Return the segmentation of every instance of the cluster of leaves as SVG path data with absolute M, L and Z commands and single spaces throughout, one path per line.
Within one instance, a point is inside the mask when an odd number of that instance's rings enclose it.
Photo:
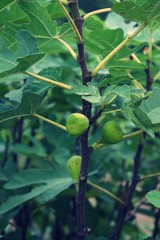
M 1 187 L 0 196 L 1 201 L 0 212 L 0 231 L 6 235 L 7 239 L 22 239 L 22 235 L 28 230 L 29 239 L 43 239 L 45 235 L 53 236 L 58 239 L 71 239 L 73 232 L 69 228 L 75 223 L 75 214 L 70 218 L 74 203 L 75 190 L 71 186 L 73 182 L 66 170 L 66 160 L 80 150 L 74 138 L 65 132 L 37 119 L 32 115 L 37 111 L 48 118 L 63 123 L 68 115 L 81 109 L 81 98 L 93 104 L 93 114 L 102 106 L 105 112 L 94 126 L 90 136 L 90 145 L 99 138 L 103 123 L 111 119 L 119 122 L 124 133 L 129 133 L 137 129 L 142 129 L 148 134 L 143 152 L 142 163 L 140 173 L 141 177 L 157 172 L 159 156 L 160 98 L 159 82 L 160 78 L 159 70 L 160 62 L 159 40 L 158 35 L 160 31 L 159 22 L 160 3 L 156 0 L 145 0 L 125 1 L 121 3 L 113 2 L 113 12 L 108 15 L 105 22 L 94 16 L 87 19 L 84 24 L 84 30 L 85 46 L 88 64 L 91 70 L 108 54 L 114 50 L 126 37 L 138 28 L 140 23 L 149 22 L 147 27 L 116 54 L 87 86 L 81 85 L 81 74 L 78 64 L 69 54 L 65 48 L 56 38 L 59 37 L 67 42 L 76 51 L 75 37 L 60 8 L 56 1 L 27 1 L 1 0 L 0 5 L 0 105 L 0 152 L 1 160 L 0 183 Z M 139 136 L 134 137 L 119 144 L 96 150 L 92 155 L 89 168 L 91 181 L 97 183 L 102 187 L 120 196 L 125 195 L 124 182 L 126 186 L 132 175 L 134 154 Z M 95 191 L 89 186 L 86 195 L 87 199 L 86 208 L 88 225 L 92 228 L 92 235 L 100 235 L 109 236 L 116 224 L 115 220 L 118 212 L 117 202 L 108 195 Z M 148 180 L 139 182 L 133 210 L 150 190 L 157 187 L 157 178 L 152 178 Z M 48 84 L 27 76 L 25 72 L 29 70 L 41 76 L 71 85 L 73 91 L 68 91 L 54 87 Z M 146 235 L 144 230 L 145 226 L 139 227 L 132 222 L 127 222 L 123 235 L 124 240 L 129 234 L 131 239 L 144 239 Z M 133 216 L 138 219 L 137 212 L 148 216 L 152 219 L 156 213 L 153 214 L 153 207 L 144 200 Z M 156 207 L 160 207 L 159 192 L 153 191 L 146 196 Z M 148 73 L 152 81 L 152 91 L 146 92 L 147 78 Z M 130 57 L 134 52 L 140 61 L 136 62 Z M 105 238 L 90 236 L 88 240 L 96 239 L 101 240 Z M 106 218 L 108 222 L 106 229 Z M 145 70 L 149 68 L 149 73 Z

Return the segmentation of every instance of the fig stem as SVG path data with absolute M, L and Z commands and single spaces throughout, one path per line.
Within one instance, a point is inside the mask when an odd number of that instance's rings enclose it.
M 144 130 L 140 129 L 142 130 L 139 130 L 135 132 L 124 135 L 123 134 L 123 139 L 128 139 L 129 138 L 137 135 L 144 132 Z
M 93 150 L 93 151 L 99 148 L 106 146 L 106 144 L 102 143 L 101 143 L 98 141 L 96 141 L 96 142 L 91 145 L 91 146 Z
M 32 115 L 40 119 L 53 125 L 57 127 L 66 131 L 67 131 L 66 127 L 64 126 L 63 125 L 51 120 L 40 115 L 35 113 L 32 114 Z
M 112 9 L 110 8 L 105 8 L 97 10 L 96 10 L 88 13 L 83 16 L 84 21 L 85 20 L 94 15 L 100 14 L 103 13 L 112 11 Z
M 123 135 L 123 139 L 127 139 L 131 137 L 135 136 L 144 132 L 146 132 L 142 129 L 128 134 Z M 159 128 L 153 128 L 154 131 L 159 131 Z
M 55 86 L 56 86 L 69 90 L 73 89 L 72 88 L 71 86 L 63 83 L 58 82 L 54 80 L 44 77 L 41 76 L 31 72 L 27 71 L 24 71 L 26 72 L 22 72 L 27 75 L 35 78 L 42 81 L 46 82 Z
M 76 25 L 70 15 L 61 1 L 62 0 L 57 0 L 57 2 L 61 8 L 66 17 L 73 29 L 73 31 L 74 31 L 77 38 L 77 43 L 80 44 L 83 42 L 82 39 L 82 38 Z
M 90 182 L 92 181 L 87 181 L 88 184 L 98 190 L 106 194 L 115 200 L 119 202 L 123 205 L 125 205 L 125 203 L 118 197 L 106 189 L 103 188 L 94 183 Z
M 142 63 L 138 57 L 137 57 L 135 53 L 132 53 L 131 56 L 133 59 L 134 60 L 138 63 Z
M 62 39 L 58 36 L 55 36 L 54 38 L 66 47 L 74 59 L 77 60 L 77 56 L 73 49 L 72 49 L 68 43 L 67 43 Z
M 93 71 L 92 73 L 92 77 L 95 77 L 101 68 L 103 68 L 106 63 L 121 49 L 132 39 L 147 26 L 148 22 L 144 22 L 143 24 L 139 26 L 136 30 L 123 41 L 111 52 L 103 59 Z
M 141 181 L 147 180 L 153 177 L 160 176 L 160 172 L 155 172 L 157 173 L 154 173 L 141 177 L 140 180 Z
M 61 1 L 63 4 L 68 5 L 68 1 L 66 0 L 61 0 Z

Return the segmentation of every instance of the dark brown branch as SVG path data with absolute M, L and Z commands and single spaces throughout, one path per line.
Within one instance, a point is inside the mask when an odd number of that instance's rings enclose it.
M 81 169 L 80 173 L 79 186 L 76 198 L 77 220 L 77 239 L 81 240 L 85 239 L 89 229 L 86 225 L 85 208 L 85 196 L 87 184 L 87 182 L 88 164 L 91 152 L 89 147 L 88 144 L 88 138 L 89 128 L 80 138 L 82 161 Z M 92 78 L 90 73 L 87 67 L 85 54 L 84 43 L 83 41 L 81 44 L 77 44 L 78 52 L 78 62 L 80 66 L 82 74 L 83 85 L 85 85 L 89 82 L 90 82 Z M 83 40 L 83 23 L 84 21 L 79 12 L 78 0 L 68 0 L 68 5 L 71 11 L 72 16 L 76 26 Z M 92 104 L 84 100 L 82 100 L 83 108 L 83 114 L 88 117 L 89 121 L 91 120 L 91 112 Z
M 128 215 L 126 219 L 126 222 L 130 221 L 136 218 L 135 217 L 135 216 L 137 212 L 144 203 L 146 200 L 146 199 L 144 196 L 140 201 L 135 208 L 135 209 L 132 210 Z
M 99 109 L 91 119 L 90 124 L 93 124 L 101 115 L 104 109 Z
M 18 119 L 17 120 L 14 127 L 12 128 L 12 132 L 13 140 L 14 144 L 22 142 L 21 141 L 23 130 L 23 126 L 24 118 L 22 117 Z M 12 154 L 13 158 L 13 160 L 16 164 L 18 159 L 18 158 L 16 153 L 14 153 Z
M 125 205 L 121 210 L 118 217 L 118 221 L 112 236 L 111 239 L 112 240 L 119 240 L 121 234 L 125 221 L 127 214 L 131 207 L 133 195 L 134 195 L 136 188 L 137 185 L 140 179 L 139 174 L 139 170 L 141 163 L 141 157 L 144 146 L 144 141 L 146 137 L 146 133 L 143 133 L 143 140 L 142 138 L 137 148 L 137 150 L 134 158 L 134 162 L 133 175 L 130 187 L 125 199 Z M 153 82 L 150 71 L 150 61 L 151 60 L 147 59 L 147 68 L 145 69 L 146 77 L 146 90 L 150 92 L 151 88 Z
M 151 90 L 151 86 L 153 82 L 153 80 L 151 76 L 151 74 L 150 67 L 151 63 L 149 59 L 147 59 L 146 64 L 147 64 L 147 68 L 145 69 L 146 77 L 146 90 L 149 91 Z
M 26 240 L 27 238 L 27 231 L 30 221 L 30 215 L 29 206 L 28 202 L 26 203 L 24 203 L 21 208 L 19 212 L 15 217 L 14 220 L 15 218 L 16 227 L 17 225 L 20 230 L 21 228 L 21 239 Z
M 157 236 L 158 238 L 159 231 L 159 227 L 160 213 L 160 209 L 159 209 L 156 214 L 155 218 L 154 227 L 152 238 L 154 239 L 158 239 Z
M 1 164 L 1 168 L 3 168 L 5 164 L 8 159 L 9 148 L 10 142 L 9 136 L 7 136 L 6 139 L 5 144 L 5 148 L 3 158 Z
M 121 234 L 125 221 L 125 219 L 129 210 L 130 210 L 132 202 L 132 199 L 136 189 L 137 184 L 139 181 L 139 171 L 141 160 L 141 155 L 143 150 L 144 144 L 144 139 L 146 135 L 144 132 L 143 137 L 143 139 L 141 139 L 139 145 L 138 145 L 136 153 L 134 157 L 134 164 L 132 180 L 129 188 L 128 192 L 124 201 L 125 201 L 125 205 L 122 207 L 117 220 L 117 224 L 114 231 L 113 235 L 111 236 L 111 240 L 119 240 Z

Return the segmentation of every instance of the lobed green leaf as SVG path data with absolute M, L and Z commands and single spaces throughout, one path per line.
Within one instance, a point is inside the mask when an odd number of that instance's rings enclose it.
M 115 4 L 112 9 L 114 11 L 125 18 L 126 19 L 132 21 L 144 23 L 142 22 L 149 22 L 153 19 L 160 19 L 160 2 L 159 0 L 155 0 L 149 1 L 151 0 L 146 0 L 141 3 L 141 1 L 137 0 L 135 1 L 125 1 Z
M 13 52 L 5 47 L 2 40 L 0 42 L 0 78 L 11 74 L 23 72 L 24 71 L 30 67 L 44 57 L 44 54 L 42 54 L 38 53 L 38 50 L 35 42 L 35 38 L 27 31 L 23 30 L 17 32 L 16 36 L 17 42 L 18 47 L 16 52 Z
M 156 190 L 152 190 L 154 191 L 149 191 L 151 192 L 147 193 L 146 197 L 150 203 L 152 203 L 155 207 L 160 208 L 160 192 Z
M 48 170 L 36 169 L 28 169 L 14 176 L 14 178 L 4 186 L 7 189 L 15 189 L 35 184 L 41 185 L 36 187 L 35 187 L 28 193 L 21 195 L 13 196 L 9 198 L 7 202 L 3 203 L 0 207 L 0 214 L 3 214 L 7 212 L 25 202 L 31 199 L 39 196 L 41 202 L 45 202 L 51 200 L 61 192 L 70 186 L 73 182 L 72 180 L 66 172 L 61 170 L 59 171 Z

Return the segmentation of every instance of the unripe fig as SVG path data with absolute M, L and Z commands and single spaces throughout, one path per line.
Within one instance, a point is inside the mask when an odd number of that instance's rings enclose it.
M 74 183 L 78 183 L 79 179 L 80 172 L 82 159 L 81 156 L 75 155 L 71 157 L 67 162 L 67 167 L 68 171 L 74 182 Z
M 122 132 L 118 125 L 113 121 L 111 121 L 107 122 L 103 127 L 102 134 L 102 136 L 100 140 L 99 143 L 112 144 L 114 144 L 120 142 L 122 140 L 123 136 Z
M 74 113 L 70 115 L 69 115 L 66 121 L 66 126 L 67 130 L 71 135 L 75 136 L 79 136 L 81 135 L 88 129 L 89 125 L 89 119 L 84 115 L 80 113 Z

